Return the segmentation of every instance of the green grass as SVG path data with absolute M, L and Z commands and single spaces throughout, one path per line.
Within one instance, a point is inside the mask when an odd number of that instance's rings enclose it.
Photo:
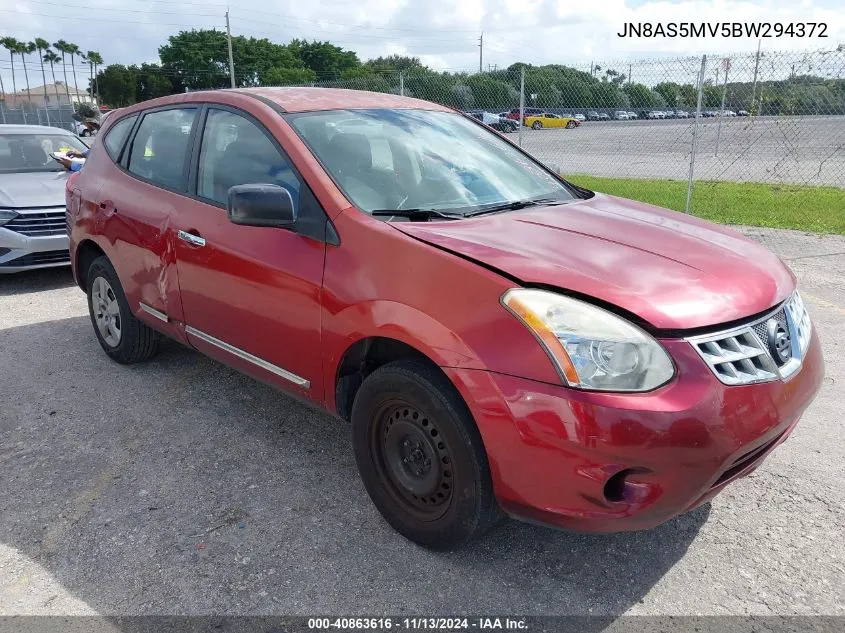
M 693 189 L 692 214 L 718 223 L 794 229 L 823 233 L 845 234 L 845 189 L 831 187 L 721 182 L 696 182 Z M 576 174 L 566 177 L 573 182 L 592 190 L 644 202 L 679 211 L 684 209 L 687 185 L 685 181 L 594 177 Z

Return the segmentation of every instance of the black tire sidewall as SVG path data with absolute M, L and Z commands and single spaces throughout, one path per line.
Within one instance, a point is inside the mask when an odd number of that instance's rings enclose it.
M 459 395 L 443 376 L 441 381 L 432 368 L 403 360 L 383 366 L 367 377 L 356 396 L 352 412 L 353 447 L 359 472 L 371 499 L 388 523 L 407 538 L 427 547 L 444 550 L 454 549 L 484 531 L 488 524 L 487 516 L 495 505 L 487 460 L 478 430 Z M 376 423 L 375 417 L 385 402 L 391 400 L 402 400 L 418 408 L 434 420 L 450 449 L 452 477 L 452 497 L 445 513 L 438 518 L 424 522 L 411 515 L 397 502 L 389 491 L 390 483 L 382 479 L 376 466 L 371 441 L 371 426 Z
M 138 321 L 133 315 L 117 274 L 110 261 L 105 257 L 99 257 L 90 264 L 86 278 L 87 288 L 86 293 L 90 317 L 95 334 L 101 346 L 107 355 L 118 362 L 126 364 L 135 362 L 136 351 L 136 340 L 139 335 L 139 329 L 146 326 Z M 118 303 L 121 323 L 121 338 L 117 346 L 112 347 L 106 342 L 97 326 L 93 308 L 92 294 L 93 282 L 98 277 L 103 277 L 110 285 Z
M 119 282 L 115 271 L 107 259 L 100 257 L 93 261 L 88 271 L 86 279 L 87 283 L 87 298 L 90 318 L 97 338 L 104 351 L 111 356 L 119 354 L 121 347 L 126 343 L 126 316 L 129 312 L 129 306 Z M 120 311 L 121 331 L 121 336 L 119 344 L 113 347 L 108 344 L 103 337 L 97 325 L 93 305 L 93 290 L 94 280 L 99 277 L 104 278 L 109 284 L 116 297 Z

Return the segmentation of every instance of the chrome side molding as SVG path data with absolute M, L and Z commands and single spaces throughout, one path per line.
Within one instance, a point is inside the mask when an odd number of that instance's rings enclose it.
M 142 302 L 140 302 L 139 305 L 140 309 L 148 314 L 165 323 L 169 322 L 168 316 L 165 313 L 161 312 Z
M 310 388 L 310 381 L 284 369 L 251 354 L 190 326 L 186 326 L 185 330 L 187 334 L 192 335 L 212 345 L 276 375 L 302 388 L 306 389 Z

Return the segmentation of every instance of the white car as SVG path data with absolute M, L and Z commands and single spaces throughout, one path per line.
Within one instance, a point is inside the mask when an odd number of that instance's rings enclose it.
M 629 115 L 629 119 L 633 120 L 638 118 L 638 116 L 635 112 L 631 111 L 628 111 L 627 114 Z
M 665 119 L 665 113 L 661 111 L 655 111 L 649 111 L 647 117 L 649 119 Z
M 582 113 L 576 113 L 570 116 L 581 122 L 587 121 L 586 120 L 586 116 Z
M 628 112 L 626 111 L 618 111 L 614 112 L 613 118 L 617 120 L 630 120 L 630 116 Z
M 37 125 L 24 125 L 0 124 L 0 275 L 38 268 L 68 266 L 70 261 L 65 213 L 65 188 L 70 173 L 54 159 L 53 153 L 65 154 L 69 150 L 84 151 L 87 147 L 77 136 L 67 129 Z

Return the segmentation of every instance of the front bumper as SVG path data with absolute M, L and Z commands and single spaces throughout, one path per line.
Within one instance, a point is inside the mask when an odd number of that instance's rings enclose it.
M 677 363 L 678 378 L 656 391 L 642 394 L 615 394 L 586 392 L 485 371 L 444 369 L 464 396 L 479 427 L 489 459 L 497 499 L 506 512 L 525 519 L 588 532 L 610 532 L 644 529 L 656 526 L 709 500 L 729 483 L 753 471 L 788 436 L 819 389 L 824 373 L 820 344 L 815 330 L 801 369 L 787 380 L 742 386 L 726 386 L 717 380 L 686 340 L 661 341 Z
M 0 274 L 18 272 L 35 269 L 69 265 L 70 261 L 68 246 L 68 238 L 66 234 L 57 235 L 35 236 L 26 235 L 0 227 Z

